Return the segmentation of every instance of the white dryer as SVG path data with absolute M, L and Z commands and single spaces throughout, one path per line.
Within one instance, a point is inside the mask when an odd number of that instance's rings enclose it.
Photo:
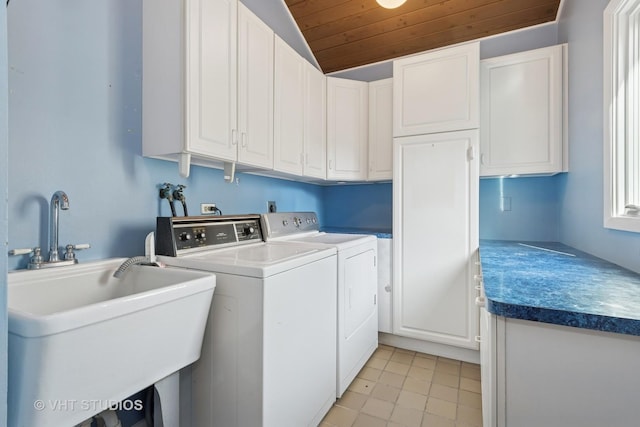
M 160 261 L 173 266 L 216 273 L 217 285 L 205 333 L 200 359 L 191 368 L 187 402 L 183 402 L 182 426 L 205 427 L 244 427 L 249 426 L 282 427 L 317 426 L 335 401 L 336 339 L 336 250 L 331 248 L 315 248 L 299 244 L 288 246 L 263 242 L 259 215 L 238 216 L 157 218 L 156 251 Z
M 337 248 L 337 282 L 338 286 L 337 301 L 337 366 L 336 377 L 337 381 L 336 396 L 340 398 L 378 346 L 377 265 L 377 238 L 373 235 L 329 233 L 321 232 L 317 216 L 314 212 L 295 212 L 291 213 L 270 213 L 262 215 L 263 231 L 267 242 L 295 245 L 302 243 L 310 247 L 323 248 Z

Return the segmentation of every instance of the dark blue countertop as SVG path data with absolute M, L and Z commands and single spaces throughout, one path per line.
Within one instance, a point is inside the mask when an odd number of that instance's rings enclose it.
M 383 229 L 364 228 L 344 227 L 327 227 L 322 227 L 321 231 L 329 233 L 355 234 L 374 235 L 379 238 L 392 238 L 391 230 Z
M 520 242 L 481 240 L 480 245 L 480 254 L 487 307 L 490 312 L 500 316 L 640 336 L 640 275 L 608 262 L 560 243 L 542 242 Z

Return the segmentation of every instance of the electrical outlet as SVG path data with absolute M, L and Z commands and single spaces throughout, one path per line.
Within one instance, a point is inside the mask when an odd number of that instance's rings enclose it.
M 275 201 L 269 201 L 267 202 L 268 206 L 268 213 L 273 213 L 277 212 L 277 208 L 276 203 Z
M 201 214 L 205 215 L 208 214 L 212 214 L 216 212 L 216 205 L 213 203 L 201 203 Z

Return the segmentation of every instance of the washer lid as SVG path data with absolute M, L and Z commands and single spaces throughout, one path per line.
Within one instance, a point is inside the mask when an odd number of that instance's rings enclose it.
M 231 261 L 238 264 L 243 264 L 250 263 L 264 265 L 269 265 L 286 261 L 316 252 L 319 249 L 298 245 L 275 245 L 266 243 L 261 245 L 220 251 L 214 255 L 219 258 Z
M 283 244 L 262 243 L 256 245 L 201 252 L 174 258 L 168 257 L 163 257 L 162 261 L 172 265 L 208 271 L 256 277 L 267 277 L 291 269 L 300 267 L 304 265 L 336 254 L 336 250 L 332 248 L 313 247 L 301 244 Z

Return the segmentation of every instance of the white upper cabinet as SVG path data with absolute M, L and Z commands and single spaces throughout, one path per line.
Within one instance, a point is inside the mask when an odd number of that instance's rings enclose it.
M 305 102 L 305 60 L 276 35 L 275 50 L 274 115 L 274 170 L 299 175 L 303 174 L 303 166 Z
M 564 124 L 566 112 L 566 87 L 563 83 L 565 72 L 566 44 L 489 59 L 481 60 L 481 155 L 480 176 L 497 176 L 517 174 L 552 174 L 567 171 L 566 140 L 566 128 Z
M 327 179 L 342 180 L 367 180 L 368 114 L 368 83 L 340 78 L 327 77 L 327 156 L 328 162 Z
M 326 157 L 327 149 L 327 96 L 326 83 L 327 79 L 324 74 L 309 63 L 305 61 L 305 105 L 304 136 L 304 155 L 303 174 L 308 177 L 325 179 L 327 163 Z
M 269 27 L 243 5 L 239 2 L 238 7 L 238 139 L 239 143 L 238 156 L 238 162 L 271 169 L 273 165 L 273 109 L 274 33 Z
M 276 35 L 275 54 L 274 110 L 274 170 L 291 174 L 322 179 L 326 178 L 326 77 Z
M 394 61 L 393 65 L 394 85 L 393 89 L 394 103 L 393 134 L 397 137 L 478 128 L 479 121 L 479 43 L 475 42 L 425 53 Z
M 393 78 L 375 81 L 369 83 L 369 129 L 368 136 L 369 142 L 368 157 L 369 163 L 368 180 L 392 180 L 393 166 Z
M 202 157 L 229 160 L 236 160 L 236 148 L 234 144 L 234 135 L 236 127 L 236 44 L 237 0 L 187 0 L 175 2 L 144 0 L 143 8 L 143 155 L 179 161 L 183 154 L 194 154 Z M 185 169 L 188 175 L 188 162 Z
M 231 134 L 236 125 L 236 111 L 235 107 L 236 89 L 236 18 L 237 8 L 235 0 L 192 0 L 187 2 L 188 6 L 186 31 L 187 35 L 188 62 L 185 76 L 186 94 L 188 104 L 186 118 L 188 125 L 187 139 L 188 151 L 235 161 L 235 149 Z M 219 68 L 213 58 L 225 58 L 228 62 L 221 62 L 226 65 Z M 150 105 L 146 103 L 145 109 Z
M 179 161 L 181 174 L 188 177 L 190 162 L 219 167 L 225 161 L 272 169 L 273 163 L 273 31 L 236 0 L 202 0 L 162 1 L 144 0 L 143 6 L 143 156 Z

